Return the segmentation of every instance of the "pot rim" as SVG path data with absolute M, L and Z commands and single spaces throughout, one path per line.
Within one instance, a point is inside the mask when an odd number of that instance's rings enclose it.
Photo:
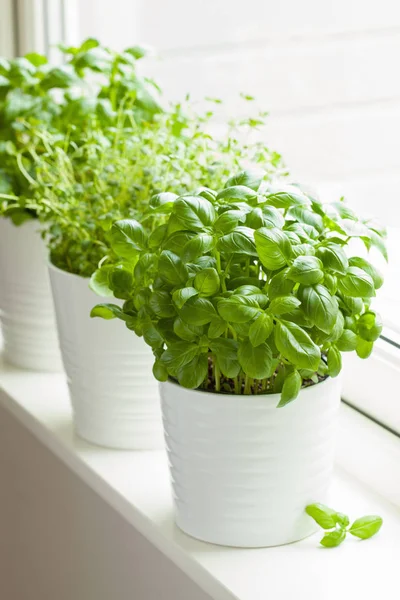
M 52 263 L 50 257 L 49 257 L 47 261 L 47 265 L 49 269 L 55 271 L 55 272 L 63 275 L 69 277 L 78 278 L 85 281 L 90 282 L 90 277 L 85 277 L 78 274 L 69 272 L 58 267 Z
M 221 392 L 215 392 L 206 390 L 186 388 L 182 386 L 178 383 L 174 381 L 169 378 L 168 380 L 163 382 L 159 382 L 160 386 L 161 385 L 169 384 L 182 390 L 184 390 L 190 393 L 198 393 L 207 394 L 213 396 L 222 397 L 243 398 L 247 399 L 251 398 L 255 399 L 259 399 L 263 397 L 270 398 L 274 398 L 279 399 L 281 395 L 280 393 L 276 393 L 270 394 L 271 393 L 257 394 L 233 394 Z M 308 391 L 314 389 L 318 386 L 331 382 L 335 379 L 328 375 L 325 379 L 315 384 L 301 388 L 299 394 L 302 392 L 304 393 L 308 393 Z

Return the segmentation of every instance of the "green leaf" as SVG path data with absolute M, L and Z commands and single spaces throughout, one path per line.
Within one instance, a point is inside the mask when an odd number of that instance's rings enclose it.
M 283 407 L 289 403 L 296 399 L 300 391 L 302 384 L 302 378 L 297 370 L 295 370 L 287 376 L 283 384 L 280 401 L 277 407 Z
M 99 317 L 106 320 L 110 320 L 116 318 L 120 318 L 124 319 L 124 314 L 120 307 L 116 305 L 112 304 L 108 304 L 102 303 L 104 304 L 99 304 L 92 308 L 90 313 L 90 317 L 94 318 L 95 317 Z
M 301 288 L 299 292 L 303 310 L 306 316 L 322 331 L 329 333 L 331 332 L 335 325 L 339 309 L 336 297 L 332 296 L 326 288 L 322 285 L 315 285 Z
M 379 289 L 383 284 L 384 279 L 382 273 L 368 261 L 360 257 L 353 257 L 349 259 L 349 265 L 361 268 L 363 270 L 372 278 L 374 285 L 375 289 Z
M 279 315 L 290 312 L 299 307 L 301 303 L 299 299 L 292 295 L 279 296 L 274 298 L 269 305 L 268 310 L 271 314 L 279 316 Z
M 220 300 L 217 306 L 219 314 L 225 321 L 233 323 L 245 323 L 255 317 L 260 311 L 256 302 L 247 296 L 232 296 L 229 298 Z
M 32 53 L 25 54 L 24 58 L 26 59 L 32 64 L 37 67 L 47 64 L 48 60 L 45 56 L 37 53 L 32 52 Z
M 214 207 L 211 202 L 202 197 L 188 196 L 182 196 L 175 201 L 173 209 L 177 219 L 183 229 L 186 229 L 190 231 L 203 231 L 205 227 L 211 227 L 216 219 L 216 213 Z
M 149 207 L 158 214 L 168 214 L 170 213 L 175 201 L 178 197 L 178 195 L 170 192 L 162 192 L 152 196 L 149 202 Z
M 383 521 L 380 516 L 373 515 L 370 515 L 359 518 L 350 527 L 349 531 L 352 535 L 362 539 L 367 539 L 375 535 L 381 528 Z
M 308 198 L 303 194 L 299 190 L 299 193 L 295 192 L 279 191 L 274 193 L 267 195 L 267 203 L 275 207 L 280 208 L 287 209 L 293 206 L 297 206 L 308 205 L 310 202 Z
M 141 58 L 147 55 L 148 51 L 145 47 L 137 45 L 128 48 L 123 51 L 128 54 L 129 54 L 135 58 L 136 60 Z
M 242 171 L 236 175 L 229 178 L 226 183 L 225 187 L 228 188 L 234 186 L 245 186 L 252 190 L 257 191 L 264 177 L 265 173 L 262 169 L 248 169 L 243 171 Z
M 203 333 L 203 327 L 201 326 L 191 325 L 186 323 L 179 317 L 177 317 L 174 322 L 173 329 L 175 334 L 179 337 L 187 341 L 192 342 L 196 341 L 198 337 L 200 337 Z
M 193 285 L 198 292 L 201 297 L 206 297 L 215 295 L 219 291 L 220 287 L 220 281 L 218 273 L 215 268 L 206 268 L 198 273 L 195 277 Z
M 323 285 L 327 288 L 331 295 L 335 295 L 337 291 L 337 277 L 334 275 L 325 272 L 324 276 Z
M 115 253 L 120 257 L 128 259 L 135 258 L 138 252 L 146 248 L 147 236 L 142 226 L 138 221 L 131 219 L 124 219 L 114 223 L 110 231 L 110 240 L 111 246 Z
M 318 369 L 321 356 L 319 347 L 314 343 L 306 332 L 299 326 L 291 322 L 282 320 L 278 322 L 275 328 L 275 343 L 280 353 L 296 367 L 314 370 Z
M 253 256 L 257 256 L 257 252 L 254 240 L 254 231 L 248 227 L 238 226 L 231 232 L 221 237 L 217 243 L 217 250 L 220 252 L 229 254 L 234 253 L 239 253 Z
M 211 322 L 218 316 L 212 303 L 208 299 L 195 297 L 188 300 L 180 311 L 180 315 L 183 320 L 189 324 L 200 326 Z
M 208 331 L 208 337 L 211 338 L 217 338 L 224 334 L 226 330 L 227 326 L 226 322 L 221 319 L 218 317 L 211 321 Z
M 340 529 L 328 533 L 324 535 L 320 542 L 321 545 L 328 548 L 332 547 L 336 547 L 340 545 L 344 541 L 346 537 L 346 529 Z
M 217 196 L 216 200 L 219 201 L 223 200 L 226 202 L 246 202 L 251 203 L 251 201 L 256 199 L 257 195 L 254 190 L 250 188 L 243 185 L 236 185 L 223 189 Z
M 245 374 L 252 378 L 261 379 L 271 377 L 274 371 L 272 359 L 272 353 L 271 349 L 267 343 L 262 343 L 255 348 L 248 339 L 239 343 L 238 354 L 238 360 Z
M 218 365 L 221 371 L 226 377 L 233 378 L 239 374 L 240 370 L 240 365 L 238 361 L 238 342 L 229 338 L 218 338 L 216 339 L 210 340 L 209 344 L 211 351 L 215 354 Z
M 334 272 L 344 275 L 346 274 L 349 264 L 347 257 L 342 247 L 334 244 L 329 244 L 326 246 L 320 247 L 317 251 L 318 258 L 322 261 L 324 267 Z
M 332 509 L 325 505 L 320 503 L 315 503 L 307 506 L 305 510 L 308 515 L 313 518 L 316 523 L 321 527 L 326 530 L 334 528 L 336 525 L 336 517 L 337 513 Z
M 176 315 L 176 310 L 172 302 L 171 296 L 168 292 L 164 291 L 157 290 L 152 292 L 150 296 L 149 303 L 150 307 L 157 316 L 161 318 L 165 318 L 172 317 Z
M 175 254 L 167 250 L 161 252 L 158 266 L 160 277 L 165 281 L 171 285 L 184 285 L 188 277 L 188 272 L 187 268 L 181 259 Z
M 356 350 L 357 355 L 361 358 L 364 359 L 368 358 L 371 354 L 373 349 L 373 342 L 366 341 L 359 337 L 358 336 Z
M 217 219 L 214 224 L 214 230 L 220 233 L 226 234 L 234 230 L 238 226 L 239 222 L 243 221 L 245 217 L 245 212 L 238 209 L 232 210 L 227 210 L 221 214 Z
M 372 311 L 368 311 L 363 314 L 359 317 L 357 324 L 357 332 L 360 337 L 365 341 L 372 342 L 378 339 L 381 334 L 383 329 L 383 325 L 380 316 L 376 313 Z
M 338 289 L 345 295 L 352 297 L 359 297 L 363 298 L 375 296 L 375 291 L 373 281 L 370 275 L 360 268 L 351 266 L 348 269 L 347 275 L 338 280 Z
M 294 281 L 306 285 L 312 285 L 321 282 L 324 277 L 323 266 L 322 262 L 316 256 L 305 256 L 299 255 L 294 261 L 290 268 L 287 276 Z
M 333 378 L 338 376 L 341 370 L 342 366 L 342 360 L 340 351 L 334 346 L 331 346 L 328 350 L 327 355 L 328 374 Z
M 197 296 L 199 292 L 195 288 L 191 287 L 186 287 L 175 291 L 172 295 L 172 299 L 178 309 L 181 309 L 187 301 L 193 296 Z
M 153 366 L 152 371 L 154 376 L 158 381 L 163 382 L 168 380 L 168 372 L 164 365 L 158 360 L 156 360 Z
M 322 217 L 308 208 L 303 206 L 296 206 L 289 209 L 288 214 L 289 217 L 293 217 L 302 223 L 304 223 L 314 228 L 321 234 L 324 228 L 323 221 Z
M 353 351 L 356 349 L 358 340 L 357 334 L 349 329 L 344 329 L 344 330 L 340 338 L 336 341 L 336 348 L 342 352 Z
M 281 296 L 285 296 L 291 293 L 295 283 L 287 278 L 288 268 L 287 268 L 282 271 L 274 275 L 271 279 L 268 288 L 268 295 L 271 300 L 277 297 Z
M 113 296 L 113 293 L 109 286 L 109 273 L 112 268 L 109 264 L 96 270 L 92 275 L 90 279 L 89 285 L 90 289 L 100 296 L 104 297 L 108 297 Z
M 178 381 L 183 387 L 191 389 L 196 389 L 203 383 L 207 376 L 208 372 L 208 357 L 206 353 L 201 354 L 196 356 L 189 362 L 176 369 L 176 373 Z
M 174 372 L 178 369 L 187 364 L 200 352 L 197 344 L 190 343 L 185 341 L 172 343 L 163 353 L 160 359 L 163 365 L 167 368 L 169 373 Z
M 254 234 L 257 252 L 263 265 L 268 269 L 273 270 L 279 269 L 285 266 L 292 254 L 291 245 L 289 240 L 284 232 L 277 228 L 259 228 Z
M 44 89 L 44 90 L 48 90 L 57 88 L 61 89 L 65 89 L 69 88 L 78 83 L 78 79 L 74 71 L 70 65 L 62 65 L 64 66 L 55 67 L 48 72 L 45 76 L 40 83 L 40 87 Z
M 265 342 L 272 332 L 273 328 L 273 320 L 271 316 L 263 312 L 262 311 L 257 318 L 251 325 L 249 331 L 249 338 L 252 345 L 256 347 Z
M 199 234 L 193 237 L 186 242 L 182 249 L 182 259 L 185 261 L 190 262 L 196 259 L 200 256 L 204 255 L 212 250 L 215 244 L 215 241 L 212 235 L 207 234 L 203 233 L 199 233 Z

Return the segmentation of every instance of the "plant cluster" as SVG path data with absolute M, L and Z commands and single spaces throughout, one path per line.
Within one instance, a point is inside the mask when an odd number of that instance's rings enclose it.
M 60 66 L 51 66 L 45 56 L 35 53 L 11 60 L 0 59 L 0 193 L 3 200 L 2 213 L 12 218 L 16 224 L 36 214 L 15 204 L 15 197 L 30 196 L 31 178 L 35 178 L 36 164 L 31 155 L 32 147 L 37 154 L 42 151 L 32 133 L 32 127 L 47 132 L 52 132 L 56 139 L 69 140 L 79 143 L 81 132 L 90 127 L 105 131 L 116 124 L 122 113 L 126 120 L 150 120 L 161 111 L 154 82 L 137 74 L 136 61 L 144 55 L 144 50 L 139 47 L 129 48 L 119 54 L 101 46 L 97 40 L 88 39 L 79 47 L 62 48 L 67 63 Z M 26 172 L 31 176 L 27 179 Z
M 360 357 L 367 358 L 382 329 L 380 318 L 370 307 L 370 302 L 383 281 L 377 269 L 363 257 L 348 257 L 345 250 L 353 238 L 359 238 L 369 250 L 373 245 L 386 256 L 383 230 L 373 222 L 360 220 L 343 201 L 327 205 L 294 186 L 274 187 L 264 181 L 262 173 L 250 169 L 231 176 L 218 192 L 205 187 L 192 195 L 157 194 L 149 201 L 149 215 L 167 214 L 167 221 L 153 229 L 150 236 L 138 221 L 125 219 L 115 223 L 111 228 L 110 241 L 113 252 L 120 260 L 107 262 L 107 257 L 92 279 L 93 288 L 103 294 L 108 290 L 124 302 L 122 307 L 115 304 L 101 304 L 93 309 L 92 315 L 108 319 L 118 318 L 152 347 L 155 356 L 154 375 L 160 382 L 172 378 L 184 387 L 240 394 L 281 393 L 280 407 L 296 398 L 302 386 L 315 383 L 329 375 L 335 378 L 341 370 L 341 352 L 355 350 Z
M 323 504 L 315 503 L 307 506 L 305 510 L 310 517 L 323 529 L 327 531 L 319 543 L 325 547 L 337 547 L 345 540 L 348 533 L 360 539 L 368 539 L 375 535 L 381 529 L 383 522 L 382 517 L 375 515 L 367 515 L 356 520 L 350 525 L 349 517 L 343 513 L 337 512 Z

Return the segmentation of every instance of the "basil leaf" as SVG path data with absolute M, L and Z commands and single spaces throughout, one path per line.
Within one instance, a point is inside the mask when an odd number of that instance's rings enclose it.
M 273 299 L 270 304 L 268 308 L 268 312 L 278 316 L 282 314 L 290 312 L 299 307 L 301 303 L 299 299 L 292 295 L 288 295 L 286 296 L 279 296 Z
M 272 376 L 274 370 L 273 365 L 271 348 L 265 343 L 261 344 L 256 347 L 254 347 L 248 339 L 239 343 L 238 354 L 238 360 L 245 374 L 254 379 L 264 379 Z
M 163 250 L 160 256 L 158 265 L 160 277 L 166 282 L 172 285 L 181 285 L 185 283 L 188 277 L 188 272 L 186 267 L 182 260 L 175 254 L 168 250 Z
M 307 333 L 297 325 L 288 321 L 282 321 L 278 322 L 275 328 L 275 343 L 280 353 L 288 360 L 297 367 L 314 370 L 318 368 L 321 356 L 320 350 L 317 345 L 313 342 Z
M 215 353 L 217 363 L 221 371 L 226 377 L 233 378 L 239 374 L 240 370 L 240 365 L 238 361 L 238 342 L 232 339 L 226 338 L 218 338 L 210 341 L 209 343 L 211 351 Z
M 214 319 L 210 322 L 210 323 L 208 331 L 208 337 L 211 338 L 217 338 L 224 334 L 226 330 L 227 326 L 226 322 L 221 319 L 218 317 Z
M 228 254 L 233 253 L 239 253 L 253 256 L 257 256 L 257 252 L 254 240 L 254 231 L 248 227 L 238 226 L 231 232 L 221 237 L 217 243 L 217 250 Z
M 287 376 L 283 384 L 280 401 L 277 406 L 278 408 L 286 406 L 289 403 L 296 399 L 300 391 L 302 384 L 302 379 L 298 371 L 296 370 Z
M 365 341 L 372 342 L 378 339 L 382 332 L 383 326 L 380 316 L 376 313 L 372 311 L 368 311 L 363 314 L 359 317 L 357 324 L 357 332 L 360 337 Z
M 260 169 L 248 169 L 242 171 L 236 175 L 229 178 L 226 183 L 225 187 L 228 188 L 232 186 L 245 186 L 252 190 L 257 191 L 264 177 L 265 173 Z
M 367 539 L 371 537 L 377 533 L 381 528 L 383 521 L 381 517 L 374 515 L 370 515 L 357 519 L 351 526 L 349 531 L 352 535 L 362 539 Z
M 281 230 L 277 228 L 259 228 L 254 234 L 257 252 L 262 263 L 267 269 L 276 270 L 286 265 L 292 253 L 290 242 L 285 233 Z
M 182 196 L 175 201 L 173 208 L 177 220 L 183 229 L 195 231 L 203 231 L 205 227 L 211 227 L 216 219 L 216 213 L 213 204 L 204 198 L 192 196 Z
M 99 304 L 92 308 L 90 313 L 90 317 L 99 317 L 108 320 L 116 318 L 120 318 L 125 320 L 125 316 L 123 312 L 119 306 L 112 304 L 108 304 L 102 303 L 104 304 Z
M 213 296 L 219 291 L 220 287 L 220 279 L 217 271 L 213 268 L 206 268 L 198 273 L 195 277 L 194 282 L 194 287 L 202 297 Z
M 375 289 L 379 289 L 383 284 L 383 277 L 380 271 L 375 267 L 371 263 L 364 259 L 359 257 L 353 257 L 349 259 L 349 265 L 358 267 L 365 271 L 372 278 L 374 285 Z
M 321 527 L 326 530 L 334 528 L 336 525 L 336 517 L 337 513 L 332 509 L 325 505 L 320 503 L 315 503 L 307 506 L 305 510 L 308 515 L 313 518 L 316 523 Z
M 353 297 L 359 297 L 363 298 L 375 296 L 375 291 L 373 281 L 370 275 L 360 268 L 351 266 L 348 269 L 347 275 L 338 280 L 338 289 L 345 295 Z
M 184 261 L 192 261 L 212 250 L 215 244 L 213 236 L 203 233 L 201 233 L 196 236 L 188 240 L 183 247 L 181 255 Z
M 168 372 L 164 365 L 158 360 L 156 360 L 153 366 L 152 371 L 155 378 L 156 379 L 161 382 L 164 382 L 168 380 Z
M 112 226 L 110 232 L 110 240 L 111 246 L 115 253 L 120 257 L 128 259 L 135 257 L 139 251 L 146 249 L 147 237 L 143 228 L 140 223 L 132 219 L 126 219 L 115 222 Z
M 356 352 L 357 354 L 360 358 L 364 359 L 368 358 L 371 354 L 373 349 L 373 342 L 363 340 L 362 338 L 358 337 L 357 340 Z
M 112 268 L 112 265 L 105 265 L 95 271 L 92 275 L 90 279 L 89 285 L 90 289 L 98 295 L 103 297 L 112 296 L 113 293 L 109 285 L 109 274 Z
M 322 262 L 316 256 L 303 256 L 299 255 L 294 261 L 288 272 L 288 278 L 293 280 L 293 281 L 307 285 L 312 285 L 321 282 L 324 277 L 323 266 Z
M 245 323 L 255 317 L 260 311 L 256 302 L 250 298 L 245 296 L 232 296 L 229 298 L 220 300 L 217 306 L 219 314 L 225 321 L 233 323 Z
M 252 345 L 256 347 L 265 342 L 272 332 L 273 328 L 273 320 L 271 316 L 263 312 L 262 311 L 257 318 L 251 325 L 249 331 L 249 338 Z
M 192 342 L 196 341 L 198 337 L 200 337 L 203 333 L 203 327 L 201 326 L 192 325 L 185 323 L 179 316 L 174 320 L 173 329 L 175 334 L 179 337 L 186 341 Z
M 208 372 L 208 357 L 206 353 L 201 354 L 196 356 L 189 362 L 177 368 L 176 373 L 179 384 L 186 388 L 192 389 L 196 389 L 203 383 L 207 376 Z
M 199 352 L 198 345 L 184 341 L 179 341 L 169 346 L 163 353 L 160 359 L 162 363 L 168 370 L 168 372 L 175 371 L 179 368 L 189 363 Z
M 327 354 L 327 358 L 328 372 L 330 376 L 334 378 L 334 377 L 338 376 L 341 370 L 342 366 L 342 360 L 340 351 L 334 346 L 331 346 L 328 350 Z
M 296 192 L 278 191 L 278 192 L 267 195 L 267 203 L 275 207 L 280 208 L 287 209 L 293 206 L 299 206 L 308 205 L 310 202 L 308 198 L 303 194 L 301 192 L 297 193 Z
M 256 200 L 257 196 L 256 192 L 252 189 L 246 186 L 242 185 L 235 185 L 224 189 L 217 195 L 216 200 L 219 201 L 223 200 L 233 202 L 246 202 L 251 203 L 251 201 Z
M 336 547 L 340 545 L 344 541 L 346 537 L 346 529 L 339 529 L 325 534 L 320 543 L 322 545 L 325 547 Z
M 303 310 L 306 316 L 323 332 L 330 333 L 334 327 L 337 319 L 339 309 L 337 299 L 330 295 L 329 291 L 322 285 L 317 285 L 301 288 L 299 292 Z
M 149 303 L 150 307 L 157 316 L 162 318 L 166 318 L 171 317 L 176 315 L 176 310 L 172 302 L 171 296 L 168 292 L 164 291 L 157 290 L 152 292 L 150 296 Z
M 198 295 L 199 293 L 195 288 L 191 287 L 186 287 L 175 291 L 172 295 L 172 299 L 178 309 L 181 309 L 186 302 L 192 297 Z
M 274 275 L 271 279 L 268 286 L 268 295 L 271 300 L 279 296 L 285 296 L 291 293 L 295 283 L 287 278 L 288 268 Z
M 180 311 L 180 315 L 183 320 L 189 324 L 200 326 L 209 323 L 218 316 L 212 303 L 208 300 L 204 298 L 199 298 L 195 297 L 188 300 Z
M 325 268 L 343 275 L 345 275 L 349 266 L 349 262 L 343 248 L 337 245 L 331 244 L 322 247 L 317 250 L 317 255 L 322 262 Z
M 336 347 L 342 352 L 350 351 L 354 351 L 356 348 L 358 339 L 356 333 L 355 333 L 349 329 L 344 329 L 343 333 L 336 343 Z

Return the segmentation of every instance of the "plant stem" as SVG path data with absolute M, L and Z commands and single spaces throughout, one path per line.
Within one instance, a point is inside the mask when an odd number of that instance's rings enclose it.
M 251 392 L 251 382 L 252 382 L 251 378 L 247 375 L 245 375 L 245 379 L 244 394 L 245 394 L 249 395 Z
M 216 360 L 215 356 L 213 356 L 214 371 L 215 379 L 215 390 L 216 392 L 220 392 L 220 377 L 221 375 L 219 367 Z

